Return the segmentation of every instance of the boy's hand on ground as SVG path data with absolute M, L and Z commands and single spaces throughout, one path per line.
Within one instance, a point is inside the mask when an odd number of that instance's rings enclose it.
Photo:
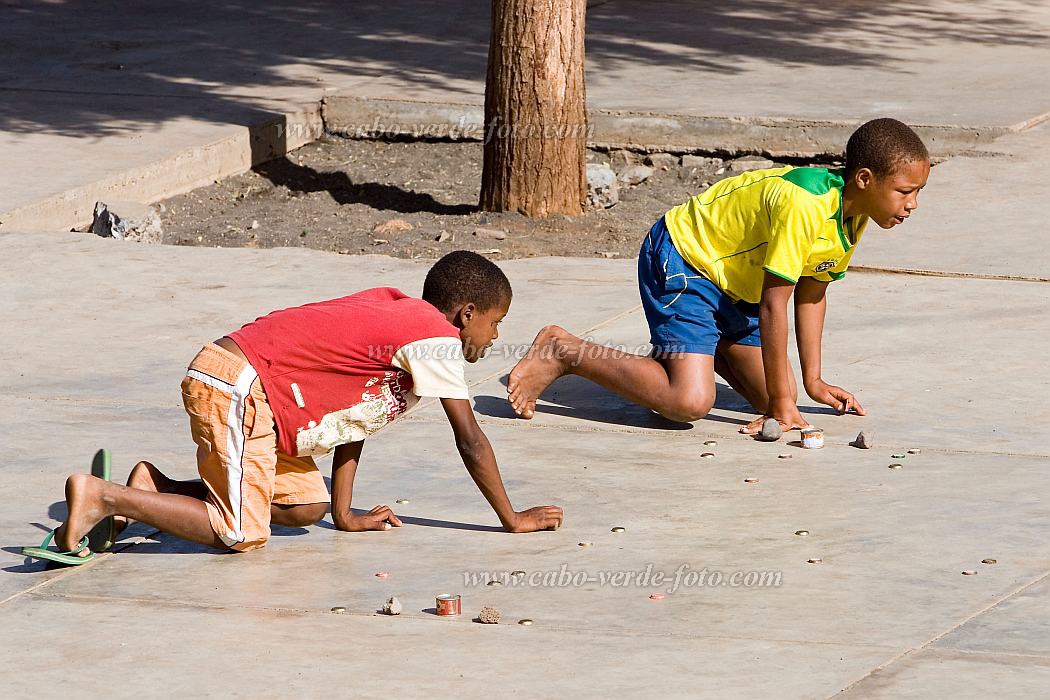
M 814 401 L 833 407 L 841 416 L 850 411 L 862 416 L 867 414 L 853 394 L 840 387 L 828 384 L 821 379 L 806 388 L 809 395 Z
M 769 411 L 740 429 L 741 434 L 754 435 L 760 433 L 764 421 L 771 417 L 777 419 L 781 426 L 782 430 L 786 432 L 791 430 L 812 427 L 801 415 L 794 401 L 790 400 L 774 402 Z
M 541 506 L 514 513 L 513 521 L 505 527 L 509 532 L 520 533 L 531 532 L 543 530 L 556 529 L 560 526 L 563 520 L 563 512 L 561 508 L 556 506 Z
M 377 530 L 388 530 L 392 527 L 401 527 L 402 523 L 390 508 L 385 505 L 375 507 L 365 514 L 349 516 L 344 520 L 342 530 L 349 532 L 357 532 Z

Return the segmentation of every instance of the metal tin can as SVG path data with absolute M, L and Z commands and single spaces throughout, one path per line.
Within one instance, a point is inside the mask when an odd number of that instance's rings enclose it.
M 457 616 L 461 614 L 461 596 L 457 594 L 443 594 L 436 597 L 436 614 L 440 616 Z
M 822 429 L 816 428 L 806 428 L 801 431 L 802 441 L 802 447 L 809 449 L 818 449 L 824 447 L 824 438 Z

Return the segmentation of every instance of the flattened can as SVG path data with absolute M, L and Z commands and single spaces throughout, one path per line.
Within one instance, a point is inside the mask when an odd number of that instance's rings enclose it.
M 457 616 L 461 614 L 461 596 L 457 594 L 443 594 L 436 597 L 436 614 L 440 616 Z
M 818 449 L 824 447 L 824 438 L 822 429 L 816 428 L 806 428 L 801 431 L 802 441 L 802 447 L 809 449 Z

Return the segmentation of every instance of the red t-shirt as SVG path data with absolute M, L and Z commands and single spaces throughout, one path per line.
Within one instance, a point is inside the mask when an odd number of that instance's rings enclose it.
M 393 288 L 377 288 L 336 299 L 275 311 L 230 334 L 259 375 L 277 424 L 279 452 L 295 456 L 324 455 L 338 445 L 366 439 L 409 409 L 421 396 L 464 399 L 470 398 L 464 373 L 465 364 L 459 332 L 435 306 Z

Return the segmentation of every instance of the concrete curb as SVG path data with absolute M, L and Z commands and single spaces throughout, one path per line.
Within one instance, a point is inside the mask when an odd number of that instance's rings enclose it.
M 245 172 L 254 165 L 279 157 L 314 140 L 323 130 L 320 102 L 307 104 L 298 111 L 275 116 L 261 123 L 243 127 L 231 127 L 229 135 L 207 144 L 187 149 L 153 163 L 133 168 L 114 176 L 65 191 L 31 204 L 0 213 L 0 232 L 9 231 L 67 230 L 91 223 L 95 201 L 110 199 L 150 203 L 206 185 L 216 180 Z M 290 124 L 304 127 L 287 128 Z
M 841 154 L 848 137 L 861 121 L 819 121 L 771 118 L 698 116 L 592 109 L 588 111 L 589 129 L 588 145 L 600 148 L 627 148 L 644 151 L 697 152 L 724 154 L 759 154 L 774 157 L 812 157 Z M 483 104 L 421 102 L 389 99 L 364 99 L 343 95 L 328 95 L 323 102 L 323 118 L 328 132 L 354 138 L 393 136 L 483 141 L 485 133 Z M 1026 123 L 1013 127 L 938 125 L 914 125 L 936 158 L 946 158 L 988 143 L 1005 134 L 1030 126 Z

